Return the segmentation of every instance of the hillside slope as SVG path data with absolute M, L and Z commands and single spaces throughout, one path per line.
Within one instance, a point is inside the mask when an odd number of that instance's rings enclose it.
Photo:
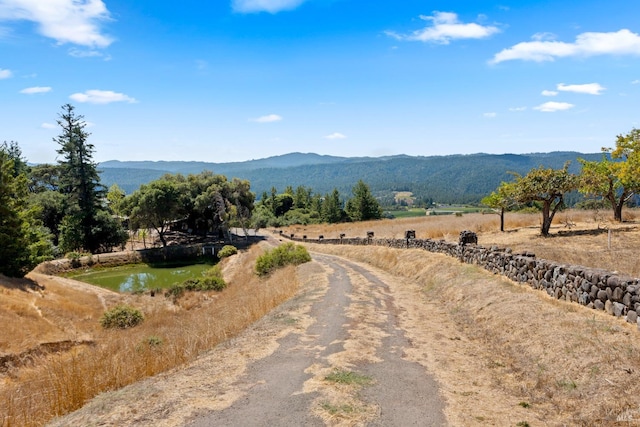
M 280 192 L 290 185 L 296 187 L 301 185 L 312 188 L 315 193 L 325 194 L 336 188 L 344 195 L 350 195 L 351 189 L 359 179 L 363 179 L 377 196 L 394 191 L 410 191 L 420 198 L 430 198 L 443 203 L 463 203 L 476 202 L 492 191 L 503 181 L 513 179 L 509 172 L 525 174 L 530 170 L 539 166 L 560 168 L 569 160 L 573 172 L 579 171 L 579 158 L 598 160 L 603 155 L 599 153 L 588 154 L 573 152 L 555 152 L 551 153 L 516 154 L 482 154 L 418 157 L 405 155 L 375 158 L 348 158 L 296 153 L 264 159 L 232 163 L 180 162 L 125 162 L 111 161 L 100 164 L 102 181 L 106 186 L 116 183 L 129 194 L 142 184 L 158 178 L 165 173 L 198 173 L 206 169 L 233 178 L 248 179 L 252 189 L 258 196 L 274 187 Z

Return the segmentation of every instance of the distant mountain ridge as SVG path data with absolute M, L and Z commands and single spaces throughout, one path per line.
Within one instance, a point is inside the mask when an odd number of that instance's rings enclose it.
M 578 158 L 589 160 L 601 160 L 602 153 L 552 152 L 524 154 L 477 154 L 434 156 L 414 156 L 402 155 L 382 157 L 341 157 L 320 155 L 312 153 L 293 153 L 261 159 L 242 162 L 221 163 L 172 161 L 108 161 L 100 164 L 102 183 L 107 186 L 116 183 L 129 194 L 142 185 L 167 173 L 196 174 L 206 170 L 232 178 L 248 179 L 252 189 L 258 196 L 274 187 L 281 193 L 289 184 L 294 188 L 300 185 L 308 186 L 316 193 L 325 194 L 336 188 L 345 196 L 350 195 L 351 189 L 359 179 L 364 180 L 376 195 L 381 196 L 396 191 L 411 191 L 418 197 L 430 198 L 445 203 L 465 203 L 476 202 L 492 191 L 503 181 L 509 181 L 513 179 L 509 172 L 525 174 L 530 170 L 539 166 L 561 168 L 567 161 L 571 162 L 570 169 L 577 173 L 580 169 Z
M 125 161 L 111 160 L 100 164 L 101 167 L 108 168 L 126 168 L 143 169 L 167 171 L 174 173 L 198 173 L 204 170 L 216 170 L 221 169 L 226 171 L 241 170 L 239 171 L 269 168 L 284 168 L 301 166 L 313 164 L 325 164 L 338 163 L 347 160 L 348 158 L 324 155 L 320 155 L 313 153 L 292 153 L 261 159 L 238 162 L 217 163 L 209 162 L 185 161 Z

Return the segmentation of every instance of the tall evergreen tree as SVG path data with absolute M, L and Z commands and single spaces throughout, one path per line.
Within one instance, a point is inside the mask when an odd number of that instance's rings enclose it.
M 89 133 L 85 131 L 86 124 L 82 115 L 76 115 L 74 106 L 67 104 L 63 106 L 57 122 L 62 128 L 61 134 L 53 140 L 61 146 L 57 151 L 62 157 L 59 161 L 60 173 L 59 189 L 65 196 L 65 215 L 60 228 L 62 249 L 66 251 L 84 249 L 94 253 L 100 250 L 109 249 L 104 247 L 106 242 L 126 242 L 126 232 L 112 222 L 116 220 L 100 212 L 105 209 L 102 205 L 102 200 L 105 195 L 105 188 L 101 185 L 96 163 L 93 160 L 94 146 L 88 142 Z M 117 234 L 105 240 L 104 229 L 111 230 Z
M 37 264 L 52 257 L 52 247 L 49 234 L 38 219 L 40 206 L 28 205 L 28 189 L 26 173 L 26 162 L 21 157 L 19 148 L 15 142 L 11 147 L 4 145 L 0 146 L 0 273 L 10 276 L 21 277 Z M 22 162 L 21 166 L 16 167 L 16 162 Z
M 7 155 L 9 159 L 13 161 L 13 165 L 12 176 L 17 177 L 22 174 L 28 174 L 30 168 L 29 167 L 26 160 L 22 156 L 22 151 L 16 141 L 11 141 L 9 142 L 5 141 L 0 145 L 0 149 Z
M 14 277 L 21 277 L 26 273 L 25 268 L 28 264 L 29 254 L 26 236 L 21 213 L 25 206 L 25 196 L 21 194 L 19 178 L 13 176 L 14 168 L 14 163 L 5 150 L 0 150 L 0 273 Z
M 311 189 L 303 186 L 298 186 L 295 191 L 294 198 L 294 208 L 308 208 L 310 204 L 311 198 Z
M 334 188 L 333 193 L 325 195 L 322 205 L 322 209 L 321 216 L 322 220 L 328 223 L 337 223 L 343 220 L 344 216 L 344 212 L 342 208 L 342 203 L 338 190 Z
M 380 219 L 382 216 L 382 210 L 378 202 L 372 194 L 367 184 L 363 180 L 359 180 L 357 184 L 353 188 L 353 198 L 349 199 L 347 203 L 346 210 L 350 218 L 354 221 L 363 221 L 375 219 Z

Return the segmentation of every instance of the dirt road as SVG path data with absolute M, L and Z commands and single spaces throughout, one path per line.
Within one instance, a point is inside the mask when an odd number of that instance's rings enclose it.
M 422 366 L 402 359 L 403 351 L 409 344 L 397 324 L 394 305 L 386 284 L 371 272 L 343 259 L 324 255 L 315 255 L 314 259 L 325 271 L 330 285 L 323 296 L 318 298 L 311 306 L 309 314 L 315 321 L 305 330 L 280 339 L 278 349 L 271 355 L 250 365 L 246 373 L 236 385 L 249 391 L 226 409 L 204 415 L 191 425 L 195 427 L 218 425 L 285 426 L 321 426 L 341 418 L 346 423 L 360 421 L 379 426 L 443 425 L 443 419 L 440 400 L 436 384 Z M 367 385 L 350 390 L 345 401 L 339 398 L 333 404 L 326 378 L 336 371 L 353 373 L 355 378 L 364 378 Z M 326 384 L 315 389 L 307 385 L 313 382 Z
M 314 261 L 298 268 L 303 287 L 296 297 L 281 306 L 239 336 L 220 346 L 188 367 L 147 379 L 118 391 L 99 396 L 79 411 L 55 421 L 51 425 L 222 426 L 305 426 L 344 425 L 397 426 L 440 426 L 446 424 L 437 385 L 424 366 L 402 358 L 410 344 L 398 324 L 397 309 L 386 282 L 373 270 L 336 256 L 313 254 Z

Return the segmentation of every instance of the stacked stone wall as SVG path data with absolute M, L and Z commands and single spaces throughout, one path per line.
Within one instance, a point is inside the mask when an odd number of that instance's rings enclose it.
M 577 303 L 598 310 L 603 310 L 612 315 L 625 318 L 628 322 L 637 324 L 640 330 L 640 280 L 605 270 L 573 265 L 567 265 L 538 258 L 531 252 L 513 253 L 511 249 L 494 246 L 488 248 L 475 244 L 457 244 L 442 240 L 416 239 L 345 238 L 333 239 L 324 238 L 318 239 L 299 238 L 295 236 L 285 236 L 293 241 L 340 245 L 372 245 L 403 249 L 409 248 L 420 249 L 436 253 L 442 253 L 456 258 L 465 263 L 477 265 L 493 273 L 502 275 L 516 282 L 529 284 L 533 288 L 543 291 L 554 298 Z

